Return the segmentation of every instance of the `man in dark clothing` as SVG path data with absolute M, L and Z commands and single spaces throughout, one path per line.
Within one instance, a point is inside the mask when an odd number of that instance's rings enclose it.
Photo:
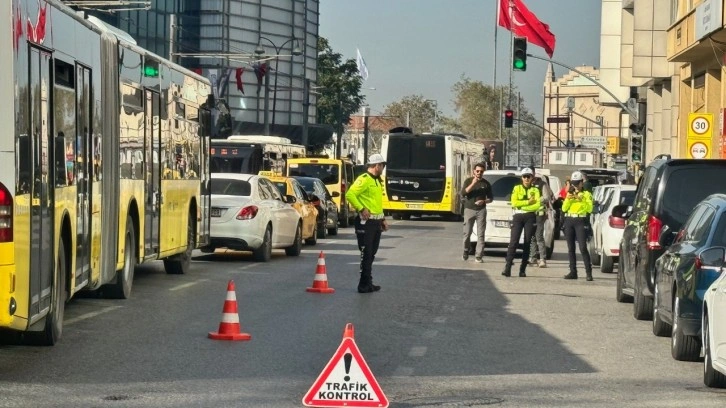
M 477 241 L 475 255 L 476 262 L 481 263 L 483 255 L 486 225 L 486 204 L 491 202 L 493 199 L 491 184 L 482 177 L 486 166 L 484 163 L 479 163 L 474 166 L 473 175 L 464 181 L 461 193 L 465 200 L 464 205 L 463 239 L 464 249 L 462 257 L 464 261 L 469 258 L 470 238 L 475 222 L 477 227 Z

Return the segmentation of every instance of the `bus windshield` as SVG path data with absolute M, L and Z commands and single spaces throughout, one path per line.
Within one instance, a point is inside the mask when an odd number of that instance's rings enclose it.
M 391 137 L 388 144 L 387 167 L 389 169 L 440 170 L 445 170 L 446 159 L 445 144 L 443 137 L 434 137 L 418 136 L 416 137 Z

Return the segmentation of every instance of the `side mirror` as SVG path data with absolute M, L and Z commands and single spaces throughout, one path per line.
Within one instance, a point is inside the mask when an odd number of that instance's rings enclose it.
M 664 225 L 662 229 L 658 239 L 658 243 L 664 248 L 670 246 L 673 242 L 676 236 L 677 232 L 671 230 L 671 229 L 668 225 Z
M 283 201 L 286 203 L 290 204 L 294 204 L 297 200 L 295 196 L 291 195 L 286 195 L 284 196 L 283 197 Z
M 626 219 L 630 216 L 632 211 L 632 207 L 625 204 L 621 204 L 614 207 L 613 208 L 610 215 L 614 217 L 622 218 Z
M 335 198 L 335 197 L 339 197 L 341 196 L 340 192 L 336 191 L 335 191 L 330 195 Z
M 723 266 L 726 255 L 726 248 L 722 247 L 710 247 L 703 250 L 699 253 L 697 258 L 703 266 L 715 267 L 719 267 Z

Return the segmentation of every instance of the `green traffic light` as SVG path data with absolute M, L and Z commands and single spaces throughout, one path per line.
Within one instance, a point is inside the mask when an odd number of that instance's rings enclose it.
M 144 65 L 144 76 L 151 77 L 157 77 L 159 73 L 158 68 L 155 67 L 150 65 L 146 65 L 145 67 Z
M 518 59 L 513 61 L 513 65 L 515 69 L 520 70 L 524 70 L 526 66 L 525 62 L 522 60 L 521 60 Z

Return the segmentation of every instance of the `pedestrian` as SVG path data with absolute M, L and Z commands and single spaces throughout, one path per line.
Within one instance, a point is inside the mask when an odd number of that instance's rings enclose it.
M 558 194 L 559 198 L 560 198 L 563 200 L 565 199 L 567 194 L 570 187 L 570 180 L 571 179 L 567 178 L 564 185 L 560 190 Z
M 471 245 L 470 238 L 475 222 L 477 229 L 477 240 L 475 254 L 475 260 L 478 264 L 483 262 L 482 258 L 485 244 L 486 219 L 487 215 L 486 205 L 493 200 L 491 185 L 483 176 L 486 167 L 485 163 L 478 163 L 474 166 L 472 177 L 465 179 L 461 193 L 464 199 L 463 230 L 464 238 L 463 242 L 464 248 L 462 259 L 467 260 L 469 256 L 469 250 Z
M 381 287 L 372 283 L 372 264 L 378 249 L 382 232 L 388 230 L 388 226 L 384 216 L 382 207 L 383 185 L 380 176 L 386 164 L 385 158 L 380 154 L 374 154 L 369 157 L 367 165 L 367 171 L 358 177 L 346 193 L 346 199 L 358 212 L 355 221 L 355 231 L 359 249 L 361 254 L 360 269 L 360 278 L 358 286 L 358 293 L 368 293 L 379 291 Z
M 546 268 L 546 247 L 544 235 L 545 222 L 546 222 L 553 198 L 553 193 L 543 176 L 539 173 L 535 173 L 533 185 L 539 189 L 541 197 L 540 202 L 540 207 L 536 213 L 535 232 L 532 238 L 530 253 L 530 264 L 537 264 L 539 268 Z
M 583 176 L 581 172 L 577 171 L 571 175 L 571 186 L 565 199 L 562 209 L 565 217 L 564 222 L 564 230 L 568 248 L 569 260 L 569 268 L 570 272 L 563 277 L 566 279 L 577 279 L 578 275 L 576 263 L 575 242 L 578 243 L 585 267 L 587 281 L 593 281 L 591 261 L 586 242 L 587 236 L 586 227 L 588 215 L 592 212 L 593 204 L 592 194 L 584 189 Z
M 540 206 L 540 194 L 538 189 L 532 185 L 533 177 L 533 171 L 529 168 L 524 168 L 521 172 L 521 183 L 514 186 L 511 197 L 511 204 L 513 208 L 513 213 L 510 240 L 508 247 L 506 258 L 505 268 L 501 275 L 508 277 L 511 276 L 511 270 L 513 263 L 516 250 L 518 246 L 523 229 L 524 231 L 524 238 L 523 253 L 519 273 L 519 277 L 526 277 L 526 268 L 529 258 L 530 244 L 535 231 L 536 212 Z

